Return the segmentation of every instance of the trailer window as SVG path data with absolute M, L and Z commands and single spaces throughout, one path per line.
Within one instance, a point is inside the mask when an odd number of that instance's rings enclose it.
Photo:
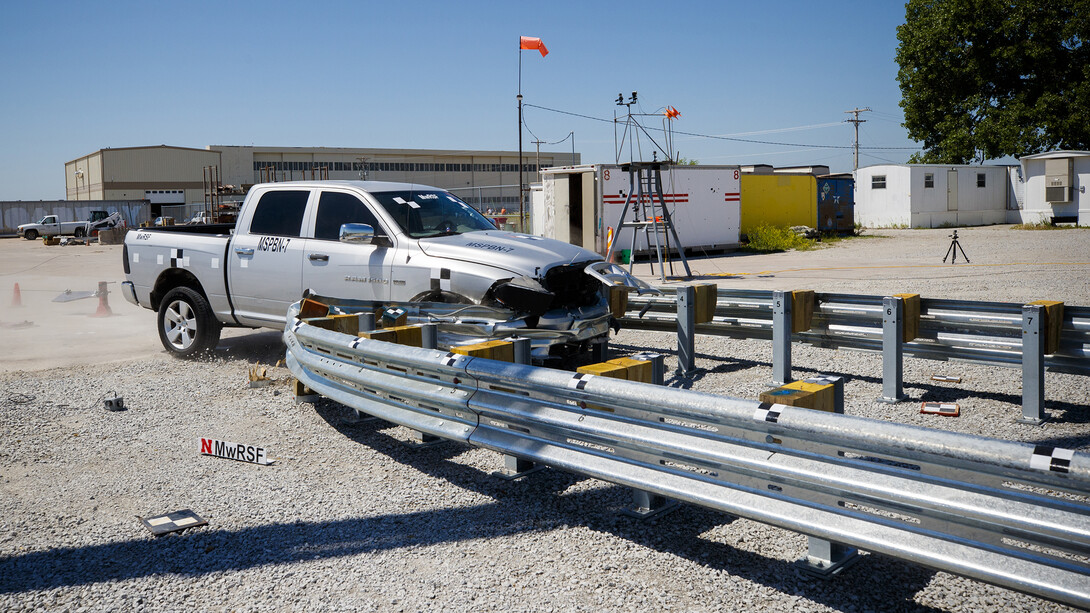
M 886 175 L 874 175 L 872 178 L 872 189 L 886 189 Z
M 982 188 L 986 187 L 986 173 L 977 173 L 977 187 Z
M 262 195 L 256 206 L 250 226 L 250 232 L 254 234 L 264 234 L 278 236 L 301 237 L 301 227 L 310 191 L 271 191 Z
M 924 188 L 934 188 L 934 173 L 925 173 L 924 178 Z

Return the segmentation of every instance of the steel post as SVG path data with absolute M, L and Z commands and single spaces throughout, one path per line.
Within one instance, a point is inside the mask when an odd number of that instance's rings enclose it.
M 776 290 L 772 293 L 772 300 L 773 316 L 772 320 L 773 350 L 772 366 L 773 370 L 772 385 L 781 386 L 791 382 L 791 336 L 792 304 L 793 296 L 791 292 Z
M 680 507 L 678 502 L 645 490 L 632 488 L 632 502 L 630 506 L 620 512 L 624 515 L 640 519 L 647 519 L 668 513 Z M 652 383 L 664 386 L 665 380 L 664 356 L 656 353 L 633 354 L 632 359 L 648 361 L 652 362 Z
M 677 304 L 678 366 L 676 373 L 681 376 L 688 377 L 698 373 L 695 365 L 696 309 L 696 289 L 692 286 L 687 286 L 679 288 L 676 295 Z
M 425 324 L 421 326 L 421 347 L 427 349 L 437 349 L 438 345 L 437 335 L 438 331 L 438 324 Z
M 1021 423 L 1040 424 L 1049 419 L 1043 409 L 1044 395 L 1044 356 L 1045 332 L 1044 309 L 1041 305 L 1023 305 L 1022 310 L 1022 414 Z
M 375 330 L 376 328 L 375 316 L 373 312 L 363 312 L 359 314 L 359 330 L 362 332 L 369 332 Z
M 882 337 L 883 359 L 883 385 L 882 396 L 878 399 L 883 402 L 892 403 L 899 402 L 905 398 L 902 387 L 903 371 L 903 332 L 904 304 L 901 298 L 888 296 L 883 298 L 883 333 Z
M 544 465 L 537 465 L 533 461 L 523 459 L 513 455 L 502 454 L 504 465 L 502 469 L 491 473 L 497 477 L 507 480 L 515 480 L 526 476 L 531 473 L 544 469 Z M 509 339 L 513 345 L 513 359 L 515 363 L 527 365 L 531 364 L 531 358 L 532 340 L 527 337 L 517 337 Z
M 835 575 L 858 560 L 858 549 L 846 545 L 808 535 L 808 550 L 806 558 L 798 562 L 808 574 L 824 577 Z M 834 413 L 844 414 L 844 381 L 842 377 L 836 376 L 823 376 L 818 378 L 826 382 L 832 382 L 834 386 Z

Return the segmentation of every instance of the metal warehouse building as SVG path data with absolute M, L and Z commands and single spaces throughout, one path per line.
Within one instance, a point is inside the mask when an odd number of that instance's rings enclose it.
M 199 203 L 205 201 L 205 169 L 216 166 L 219 184 L 235 186 L 240 194 L 258 182 L 312 179 L 362 179 L 421 183 L 450 190 L 469 202 L 481 206 L 518 207 L 519 153 L 507 151 L 435 150 L 308 147 L 207 146 L 206 150 L 161 145 L 157 146 L 103 149 L 65 163 L 67 200 L 122 200 L 145 199 L 152 203 L 153 217 L 164 204 Z M 579 164 L 579 154 L 564 152 L 524 152 L 523 157 L 524 182 L 538 181 L 537 167 Z

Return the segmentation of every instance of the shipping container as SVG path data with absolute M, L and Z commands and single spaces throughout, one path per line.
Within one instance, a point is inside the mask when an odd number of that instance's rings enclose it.
M 741 230 L 743 234 L 760 225 L 767 225 L 775 227 L 807 226 L 817 228 L 817 190 L 815 177 L 811 175 L 774 174 L 770 175 L 743 174 L 741 178 Z
M 591 164 L 542 170 L 542 190 L 533 192 L 532 217 L 534 234 L 566 241 L 605 255 L 607 248 L 607 237 L 613 235 L 614 251 L 630 250 L 636 253 L 654 252 L 655 233 L 619 227 L 622 209 L 633 187 L 626 165 L 608 164 Z M 662 166 L 661 175 L 663 198 L 679 239 L 686 250 L 696 249 L 706 251 L 738 248 L 740 221 L 740 171 L 738 166 Z M 630 210 L 624 222 L 635 220 Z M 668 241 L 663 234 L 658 238 L 664 246 Z M 676 251 L 675 241 L 671 236 L 668 243 Z
M 823 232 L 849 233 L 854 231 L 854 180 L 851 175 L 845 174 L 824 175 L 817 177 L 817 213 L 818 229 Z

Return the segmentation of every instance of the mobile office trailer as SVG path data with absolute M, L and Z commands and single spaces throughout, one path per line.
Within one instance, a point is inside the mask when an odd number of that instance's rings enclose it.
M 615 251 L 631 250 L 637 254 L 655 251 L 655 237 L 650 225 L 646 238 L 642 229 L 617 228 L 628 195 L 639 188 L 633 185 L 625 165 L 611 164 L 589 164 L 546 169 L 542 171 L 542 190 L 534 192 L 531 208 L 534 234 L 565 241 L 605 255 L 607 248 L 607 238 L 611 227 Z M 661 171 L 663 199 L 683 248 L 690 250 L 716 250 L 737 248 L 739 244 L 740 222 L 740 171 L 738 166 L 699 166 L 666 166 Z M 631 212 L 634 195 L 624 222 L 640 221 Z M 666 233 L 660 224 L 659 245 L 666 245 Z M 675 241 L 669 237 L 670 250 L 677 251 Z M 653 210 L 649 206 L 645 208 L 647 215 Z

